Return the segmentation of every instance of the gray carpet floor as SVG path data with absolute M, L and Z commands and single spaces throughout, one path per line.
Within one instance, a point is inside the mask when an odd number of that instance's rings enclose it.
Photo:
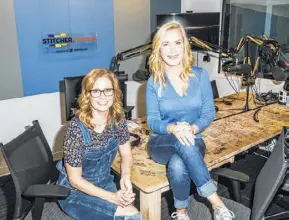
M 251 207 L 253 189 L 256 178 L 266 160 L 264 158 L 251 153 L 238 157 L 240 158 L 233 164 L 229 168 L 240 171 L 250 176 L 250 182 L 245 185 L 242 185 L 242 204 L 247 207 Z M 12 180 L 10 176 L 0 177 L 0 220 L 12 220 L 15 202 L 15 189 Z M 47 220 L 69 220 L 70 218 L 63 213 L 60 209 L 56 203 L 50 203 L 45 203 L 45 206 L 42 219 Z M 171 191 L 163 193 L 162 198 L 162 213 L 161 211 L 162 220 L 170 220 L 170 214 L 174 211 L 173 204 L 173 197 Z M 230 189 L 230 184 L 227 180 L 219 179 L 218 194 L 223 197 L 228 199 L 232 199 L 232 192 L 228 189 Z M 274 213 L 283 209 L 273 204 L 269 209 L 267 213 Z M 138 196 L 135 202 L 136 207 L 139 207 L 139 201 Z M 31 220 L 31 215 L 29 214 L 26 218 L 26 220 Z M 194 187 L 192 187 L 192 193 L 195 193 Z

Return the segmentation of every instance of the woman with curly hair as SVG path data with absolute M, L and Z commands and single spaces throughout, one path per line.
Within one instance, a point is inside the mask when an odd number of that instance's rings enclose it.
M 63 161 L 58 162 L 57 167 L 60 173 L 57 184 L 71 188 L 71 194 L 64 200 L 59 200 L 60 207 L 69 215 L 75 219 L 88 220 L 94 219 L 111 220 L 138 220 L 142 218 L 138 211 L 132 204 L 135 198 L 132 188 L 130 177 L 133 160 L 130 148 L 129 139 L 129 133 L 123 111 L 122 106 L 122 95 L 117 78 L 113 72 L 105 69 L 94 69 L 86 75 L 82 81 L 82 90 L 78 99 L 79 107 L 74 118 L 68 123 L 66 134 L 64 141 L 64 156 Z M 112 163 L 116 155 L 118 150 L 121 157 L 121 169 L 120 190 L 117 190 L 113 181 L 113 177 L 110 173 Z
M 207 198 L 212 205 L 215 220 L 229 220 L 234 218 L 234 214 L 226 208 L 223 202 L 217 194 L 217 189 L 210 175 L 203 158 L 205 151 L 205 144 L 202 138 L 201 131 L 211 124 L 215 116 L 215 111 L 211 86 L 207 72 L 203 68 L 193 67 L 194 59 L 192 55 L 190 45 L 183 27 L 178 22 L 169 22 L 160 27 L 154 37 L 152 47 L 152 53 L 149 59 L 150 72 L 152 75 L 147 82 L 146 99 L 148 125 L 153 132 L 148 143 L 148 150 L 152 159 L 161 164 L 167 165 L 168 169 L 168 177 L 174 197 L 174 204 L 177 211 L 171 215 L 173 218 L 179 220 L 189 220 L 186 209 L 189 205 L 189 196 L 191 183 L 191 179 L 196 186 L 199 195 Z

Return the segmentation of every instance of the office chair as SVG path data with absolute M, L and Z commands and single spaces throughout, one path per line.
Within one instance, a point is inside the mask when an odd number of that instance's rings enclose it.
M 38 121 L 33 121 L 33 126 L 30 127 L 17 137 L 8 143 L 4 145 L 0 142 L 0 147 L 12 177 L 16 192 L 16 201 L 13 220 L 21 220 L 25 218 L 28 213 L 32 210 L 32 216 L 33 220 L 40 220 L 41 218 L 45 199 L 65 199 L 71 191 L 67 188 L 50 184 L 51 174 L 55 168 L 51 150 L 39 124 Z
M 66 119 L 67 121 L 72 120 L 70 119 L 74 117 L 75 112 L 78 107 L 77 99 L 79 95 L 81 92 L 81 83 L 84 76 L 77 76 L 73 77 L 65 77 L 64 80 L 64 87 L 65 101 Z M 129 119 L 132 117 L 132 111 L 134 108 L 134 106 L 127 106 L 126 103 L 126 85 L 122 80 L 122 79 L 118 77 L 119 78 L 119 82 L 120 88 L 123 94 L 123 101 L 122 99 L 123 105 L 123 110 L 126 118 Z
M 280 188 L 279 192 L 275 198 L 274 198 L 273 202 L 279 206 L 287 210 L 287 211 L 279 213 L 273 214 L 271 215 L 272 219 L 276 216 L 279 217 L 286 217 L 286 215 L 289 220 L 289 201 L 285 201 L 283 198 L 284 194 L 288 196 L 289 198 L 289 170 L 287 170 L 287 172 L 285 180 L 282 184 Z M 285 150 L 285 154 L 288 162 L 289 156 L 289 128 L 287 127 L 285 135 L 284 144 Z
M 227 207 L 234 212 L 236 216 L 233 220 L 252 220 L 271 219 L 269 220 L 278 219 L 288 219 L 288 215 L 289 211 L 282 212 L 282 213 L 264 217 L 265 213 L 267 209 L 271 203 L 277 191 L 284 182 L 285 177 L 289 166 L 288 158 L 286 158 L 285 151 L 285 145 L 284 141 L 285 131 L 284 127 L 283 130 L 274 149 L 258 176 L 256 181 L 253 201 L 253 205 L 251 210 L 243 205 L 232 200 L 224 199 L 224 201 Z M 202 198 L 194 197 L 192 196 L 190 199 L 190 205 L 188 211 L 190 219 L 212 219 L 211 214 L 210 206 L 207 201 Z

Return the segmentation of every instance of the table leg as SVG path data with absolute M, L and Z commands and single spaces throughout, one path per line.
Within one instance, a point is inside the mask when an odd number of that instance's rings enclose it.
M 161 191 L 157 191 L 147 194 L 140 191 L 140 210 L 143 216 L 143 220 L 160 220 L 161 218 Z

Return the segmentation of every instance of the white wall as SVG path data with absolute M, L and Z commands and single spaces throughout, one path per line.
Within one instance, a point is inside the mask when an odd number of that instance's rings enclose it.
M 62 113 L 62 110 L 64 114 L 64 108 L 61 108 L 63 101 L 62 95 L 58 92 L 54 93 L 37 95 L 0 101 L 0 120 L 2 125 L 0 128 L 0 142 L 3 142 L 5 144 L 24 131 L 26 126 L 32 125 L 32 120 L 38 120 L 44 133 L 47 140 L 53 152 L 57 152 L 62 150 L 62 140 L 63 132 L 59 131 L 63 128 L 62 123 L 65 123 L 64 116 Z
M 150 1 L 144 0 L 114 0 L 114 18 L 115 52 L 116 54 L 150 42 L 151 24 L 150 5 Z M 146 53 L 145 53 L 138 56 L 125 60 L 120 63 L 120 70 L 124 70 L 127 75 L 128 73 L 129 81 L 125 83 L 127 84 L 127 106 L 135 106 L 132 112 L 132 117 L 143 116 L 145 113 L 145 89 L 144 82 L 138 82 L 132 81 L 132 75 L 139 69 L 144 70 L 145 66 Z
M 22 77 L 21 74 L 19 54 L 16 27 L 13 1 L 9 0 L 0 0 L 0 25 L 1 29 L 0 34 L 0 69 L 0 100 L 18 97 L 22 97 L 23 95 Z
M 144 44 L 150 42 L 150 35 L 151 31 L 150 22 L 150 1 L 146 0 L 114 0 L 114 18 L 115 52 L 116 54 L 133 48 Z M 125 71 L 131 81 L 132 75 L 139 69 L 144 69 L 145 60 L 146 56 L 144 54 L 125 60 L 120 63 L 120 70 Z
M 62 93 L 56 92 L 57 93 L 44 94 L 0 101 L 0 120 L 1 124 L 0 129 L 0 142 L 5 144 L 13 139 L 23 132 L 27 126 L 32 125 L 32 120 L 38 120 L 46 138 L 53 152 L 55 158 L 58 159 L 62 156 L 62 148 L 63 140 L 65 133 L 65 129 L 64 102 L 64 97 Z M 8 172 L 7 167 L 1 154 L 0 157 L 0 175 Z

